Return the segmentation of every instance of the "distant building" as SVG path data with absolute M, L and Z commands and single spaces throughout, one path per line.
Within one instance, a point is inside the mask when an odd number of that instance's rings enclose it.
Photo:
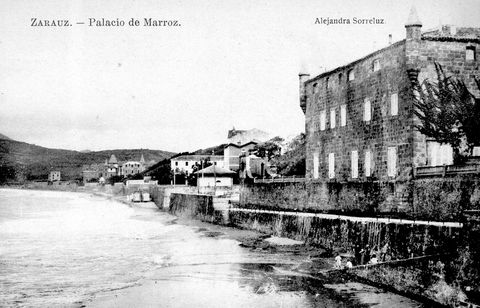
M 102 178 L 103 172 L 103 168 L 104 168 L 103 164 L 93 164 L 89 165 L 84 165 L 82 169 L 82 173 L 83 183 L 86 183 L 94 181 L 98 181 L 101 176 Z
M 59 171 L 51 171 L 48 176 L 48 181 L 53 182 L 62 180 L 61 179 L 61 172 Z
M 250 141 L 244 144 L 238 144 L 230 143 L 225 146 L 224 151 L 224 167 L 230 170 L 234 171 L 238 171 L 240 168 L 240 156 L 244 155 L 248 155 L 250 151 L 254 149 L 254 147 L 260 142 L 256 141 Z
M 216 165 L 222 168 L 224 167 L 224 157 L 220 155 L 181 155 L 171 159 L 171 170 L 177 173 L 184 172 L 187 176 L 193 172 L 193 168 L 197 163 L 201 168 L 202 160 L 204 163 L 207 159 L 214 165 Z
M 113 176 L 129 176 L 141 173 L 146 170 L 146 165 L 145 160 L 143 154 L 141 156 L 140 161 L 129 161 L 121 163 L 117 159 L 113 153 L 108 161 L 107 159 L 104 166 L 104 171 L 103 176 L 107 179 Z
M 119 165 L 116 156 L 113 154 L 111 154 L 110 159 L 106 160 L 105 164 L 105 168 L 104 177 L 106 179 L 111 178 L 109 177 L 120 175 L 119 170 Z
M 239 145 L 247 143 L 253 141 L 259 142 L 264 142 L 272 138 L 267 132 L 255 128 L 248 130 L 237 130 L 234 128 L 228 131 L 227 139 L 227 143 L 231 143 Z
M 239 175 L 241 179 L 245 179 L 250 178 L 250 179 L 257 178 L 261 178 L 275 176 L 275 173 L 270 164 L 266 158 L 261 158 L 253 154 L 242 156 L 240 158 L 240 173 Z
M 201 170 L 194 172 L 197 176 L 197 185 L 200 189 L 206 187 L 212 188 L 216 187 L 231 188 L 233 185 L 233 178 L 236 172 L 214 165 L 208 167 Z
M 255 128 L 248 130 L 237 130 L 234 128 L 228 131 L 227 140 L 227 144 L 224 149 L 224 167 L 233 171 L 238 171 L 240 168 L 240 156 L 244 155 L 248 155 L 251 150 L 258 144 L 266 141 L 272 138 L 268 133 Z

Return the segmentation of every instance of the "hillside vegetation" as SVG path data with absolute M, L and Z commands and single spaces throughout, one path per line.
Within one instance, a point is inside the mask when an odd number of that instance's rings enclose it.
M 0 183 L 11 182 L 22 182 L 26 180 L 46 180 L 51 170 L 59 170 L 62 174 L 62 179 L 68 180 L 72 180 L 81 178 L 82 167 L 85 165 L 104 163 L 113 153 L 121 163 L 121 161 L 133 160 L 138 161 L 143 153 L 146 162 L 157 162 L 170 157 L 176 153 L 160 150 L 138 149 L 122 149 L 86 152 L 47 148 L 35 145 L 8 139 L 9 138 L 1 134 L 0 139 Z

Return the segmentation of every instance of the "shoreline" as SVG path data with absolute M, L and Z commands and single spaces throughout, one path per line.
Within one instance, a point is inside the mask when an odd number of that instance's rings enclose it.
M 159 208 L 158 211 L 166 212 L 174 217 L 171 223 L 197 228 L 197 232 L 201 232 L 207 237 L 221 237 L 236 241 L 240 247 L 254 251 L 259 250 L 268 254 L 279 252 L 300 255 L 311 261 L 300 264 L 301 269 L 300 274 L 307 275 L 322 282 L 331 282 L 323 285 L 340 300 L 347 298 L 356 302 L 356 306 L 362 306 L 377 303 L 379 307 L 389 307 L 393 304 L 404 303 L 408 308 L 408 303 L 418 307 L 420 303 L 411 298 L 392 290 L 388 290 L 360 281 L 351 275 L 346 275 L 345 271 L 333 270 L 334 258 L 324 256 L 326 252 L 323 248 L 308 246 L 303 243 L 290 243 L 290 245 L 281 245 L 290 240 L 285 238 L 279 238 L 275 241 L 268 241 L 273 235 L 253 230 L 243 229 L 206 222 L 196 219 L 173 215 Z M 86 307 L 94 307 L 143 306 L 158 303 L 159 298 L 156 292 L 158 288 L 158 281 L 152 280 L 150 276 L 140 280 L 139 285 L 120 290 L 116 290 L 95 296 L 84 303 Z M 96 194 L 135 208 L 135 204 L 117 197 L 106 194 Z
M 251 250 L 259 250 L 268 253 L 274 253 L 278 251 L 300 255 L 312 260 L 309 264 L 305 264 L 302 270 L 303 274 L 307 273 L 313 275 L 324 282 L 331 282 L 326 285 L 339 297 L 348 295 L 348 297 L 357 297 L 368 289 L 371 294 L 381 293 L 385 298 L 399 298 L 412 299 L 412 296 L 407 296 L 398 292 L 393 291 L 363 283 L 351 276 L 347 278 L 341 271 L 331 272 L 334 261 L 332 257 L 324 257 L 324 250 L 317 247 L 313 247 L 305 245 L 278 245 L 265 241 L 272 235 L 250 230 L 242 229 L 205 222 L 196 219 L 176 216 L 167 212 L 172 218 L 172 223 L 197 228 L 197 232 L 202 232 L 205 236 L 212 237 L 221 237 L 236 241 L 240 247 Z M 138 284 L 124 289 L 111 291 L 100 294 L 95 294 L 90 298 L 78 304 L 81 307 L 103 307 L 105 303 L 114 301 L 122 306 L 127 303 L 131 302 L 133 297 L 137 298 L 132 292 L 140 294 L 149 294 L 154 297 L 155 282 L 154 284 L 148 275 L 138 282 Z M 12 187 L 1 187 L 3 188 L 25 190 L 74 192 L 101 197 L 107 200 L 119 202 L 130 207 L 137 208 L 135 203 L 126 200 L 126 196 L 110 194 L 100 191 L 70 191 L 50 189 L 40 189 Z M 118 298 L 122 298 L 125 302 L 119 303 Z M 156 207 L 156 210 L 166 212 Z M 323 275 L 329 271 L 328 275 Z M 368 302 L 368 298 L 363 300 Z

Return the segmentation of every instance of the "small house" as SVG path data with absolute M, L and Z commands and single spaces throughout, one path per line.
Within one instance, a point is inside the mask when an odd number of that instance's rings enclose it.
M 195 172 L 197 176 L 197 186 L 202 187 L 214 187 L 231 188 L 233 185 L 233 178 L 236 173 L 228 169 L 222 168 L 216 165 L 213 165 Z

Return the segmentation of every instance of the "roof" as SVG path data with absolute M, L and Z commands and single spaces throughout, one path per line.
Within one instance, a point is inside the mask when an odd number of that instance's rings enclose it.
M 480 42 L 480 28 L 468 27 L 457 27 L 453 25 L 442 25 L 440 29 L 437 29 L 425 32 L 422 35 L 422 39 L 426 40 L 447 41 L 451 41 L 476 42 Z
M 253 140 L 256 140 L 261 142 L 269 140 L 271 138 L 270 134 L 264 131 L 255 128 L 248 130 L 236 130 L 234 127 L 233 129 L 228 131 L 227 142 L 227 143 L 244 144 Z
M 121 165 L 130 164 L 136 164 L 141 165 L 141 162 L 135 161 L 128 161 L 126 162 L 125 162 Z
M 234 127 L 233 129 L 228 131 L 228 133 L 227 138 L 229 139 L 239 134 L 242 134 L 248 131 L 244 130 L 236 130 Z
M 110 164 L 114 164 L 118 163 L 118 162 L 114 154 L 112 154 L 108 162 Z
M 208 167 L 194 172 L 196 174 L 210 175 L 223 176 L 233 175 L 236 173 L 235 172 L 228 169 L 222 168 L 218 166 L 214 165 L 212 165 Z
M 371 53 L 370 53 L 363 57 L 353 61 L 347 64 L 343 65 L 322 73 L 305 81 L 305 83 L 308 83 L 322 78 L 347 69 L 352 67 L 358 63 L 367 59 L 375 56 L 387 50 L 392 48 L 396 48 L 401 45 L 405 44 L 405 39 L 399 41 Z
M 193 161 L 198 161 L 200 160 L 209 158 L 212 161 L 219 161 L 224 160 L 224 156 L 222 155 L 182 155 L 174 158 L 171 158 L 172 161 L 184 160 Z
M 408 19 L 405 25 L 406 27 L 411 26 L 422 26 L 422 24 L 419 18 L 415 7 L 413 6 L 412 6 L 410 11 Z
M 231 143 L 228 144 L 224 147 L 226 148 L 230 146 L 233 146 L 238 148 L 242 148 L 246 146 L 251 144 L 255 144 L 255 145 L 261 142 L 257 140 L 253 140 L 251 141 L 243 144 L 239 144 Z

